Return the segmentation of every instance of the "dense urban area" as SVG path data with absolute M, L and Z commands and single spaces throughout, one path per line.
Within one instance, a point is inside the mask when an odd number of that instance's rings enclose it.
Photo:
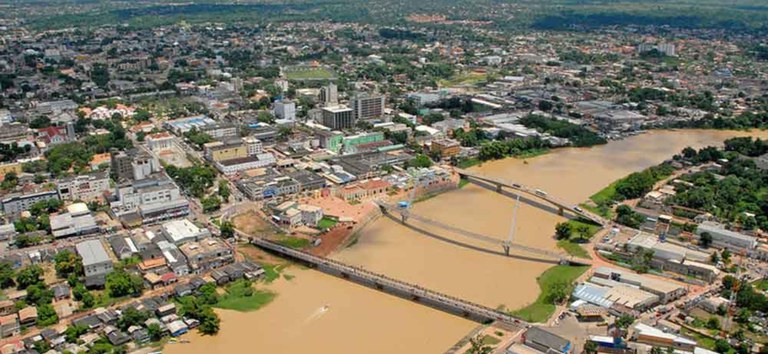
M 712 1 L 500 1 L 363 2 L 333 1 L 200 2 L 0 1 L 0 337 L 0 353 L 151 353 L 270 352 L 368 353 L 571 354 L 768 354 L 768 183 L 768 8 L 762 1 L 740 0 L 723 4 Z M 348 317 L 351 312 L 409 313 L 400 319 Z M 623 172 L 593 191 L 586 183 L 620 167 Z M 327 320 L 333 337 L 310 337 L 310 327 Z M 351 344 L 356 333 L 369 333 L 378 343 Z M 315 298 L 308 314 L 294 297 Z M 505 224 L 483 225 L 488 215 L 500 215 Z M 430 262 L 452 266 L 430 269 Z M 473 270 L 449 275 L 459 267 Z

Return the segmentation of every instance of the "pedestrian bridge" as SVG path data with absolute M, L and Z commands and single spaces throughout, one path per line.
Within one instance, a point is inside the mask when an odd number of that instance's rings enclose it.
M 603 226 L 607 225 L 608 221 L 600 216 L 585 210 L 573 204 L 561 200 L 541 190 L 510 181 L 488 176 L 462 169 L 456 168 L 455 171 L 462 177 L 474 179 L 495 185 L 497 192 L 501 192 L 503 188 L 511 189 L 539 199 L 547 202 L 557 207 L 560 215 L 564 215 L 564 211 L 568 211 L 582 218 Z
M 463 229 L 419 215 L 411 211 L 407 214 L 407 218 L 402 219 L 403 223 L 407 223 L 408 219 L 416 220 L 421 223 L 446 230 L 457 235 L 492 245 L 501 247 L 504 251 L 506 255 L 510 256 L 510 250 L 516 250 L 546 258 L 562 264 L 585 265 L 591 265 L 591 261 L 586 259 L 576 258 L 560 252 L 523 245 L 507 240 L 503 240 Z M 375 202 L 384 214 L 400 211 L 400 207 L 379 200 Z

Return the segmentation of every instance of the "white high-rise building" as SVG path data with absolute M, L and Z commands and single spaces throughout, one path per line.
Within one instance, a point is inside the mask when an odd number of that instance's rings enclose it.
M 325 105 L 329 107 L 338 105 L 338 91 L 337 86 L 333 83 L 329 83 L 329 85 L 325 87 L 321 88 L 320 96 L 321 100 Z
M 296 107 L 294 102 L 290 101 L 277 101 L 274 105 L 274 114 L 277 119 L 281 119 L 285 120 L 294 121 L 296 120 Z

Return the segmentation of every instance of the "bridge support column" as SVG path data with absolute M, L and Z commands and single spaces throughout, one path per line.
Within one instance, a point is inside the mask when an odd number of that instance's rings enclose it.
M 510 254 L 510 246 L 508 245 L 502 245 L 504 252 L 507 255 L 505 256 L 509 256 Z
M 503 188 L 501 184 L 496 184 L 496 191 L 497 193 L 501 193 L 502 192 L 502 188 Z
M 408 223 L 407 222 L 408 216 L 404 214 L 401 214 L 401 222 L 404 224 Z
M 564 209 L 563 207 L 559 207 L 558 210 L 558 215 L 563 216 L 564 214 Z

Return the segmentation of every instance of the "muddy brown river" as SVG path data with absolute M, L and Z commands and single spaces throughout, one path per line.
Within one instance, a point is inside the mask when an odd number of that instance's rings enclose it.
M 279 294 L 271 304 L 255 312 L 245 313 L 219 310 L 222 320 L 220 333 L 213 337 L 201 337 L 196 334 L 185 335 L 191 344 L 168 344 L 163 352 L 189 354 L 234 353 L 442 353 L 472 329 L 475 323 L 316 272 L 293 267 L 286 272 L 296 276 L 291 280 L 281 279 L 268 286 Z M 553 264 L 539 257 L 521 254 L 508 257 L 498 254 L 501 250 L 415 221 L 408 227 L 384 216 L 366 228 L 357 244 L 337 254 L 333 258 L 492 307 L 519 308 L 535 300 L 539 292 L 535 278 Z M 719 144 L 729 137 L 747 135 L 768 137 L 767 132 L 681 131 L 658 131 L 588 149 L 561 149 L 526 161 L 509 159 L 486 163 L 473 169 L 485 174 L 515 181 L 544 190 L 560 199 L 577 204 L 618 178 L 661 162 L 688 145 L 696 148 Z M 500 239 L 509 238 L 515 201 L 513 197 L 496 193 L 482 186 L 471 184 L 415 205 L 412 212 L 447 224 Z M 563 219 L 546 206 L 536 205 L 535 201 L 523 200 L 520 205 L 513 240 L 522 244 L 555 250 L 554 225 Z

